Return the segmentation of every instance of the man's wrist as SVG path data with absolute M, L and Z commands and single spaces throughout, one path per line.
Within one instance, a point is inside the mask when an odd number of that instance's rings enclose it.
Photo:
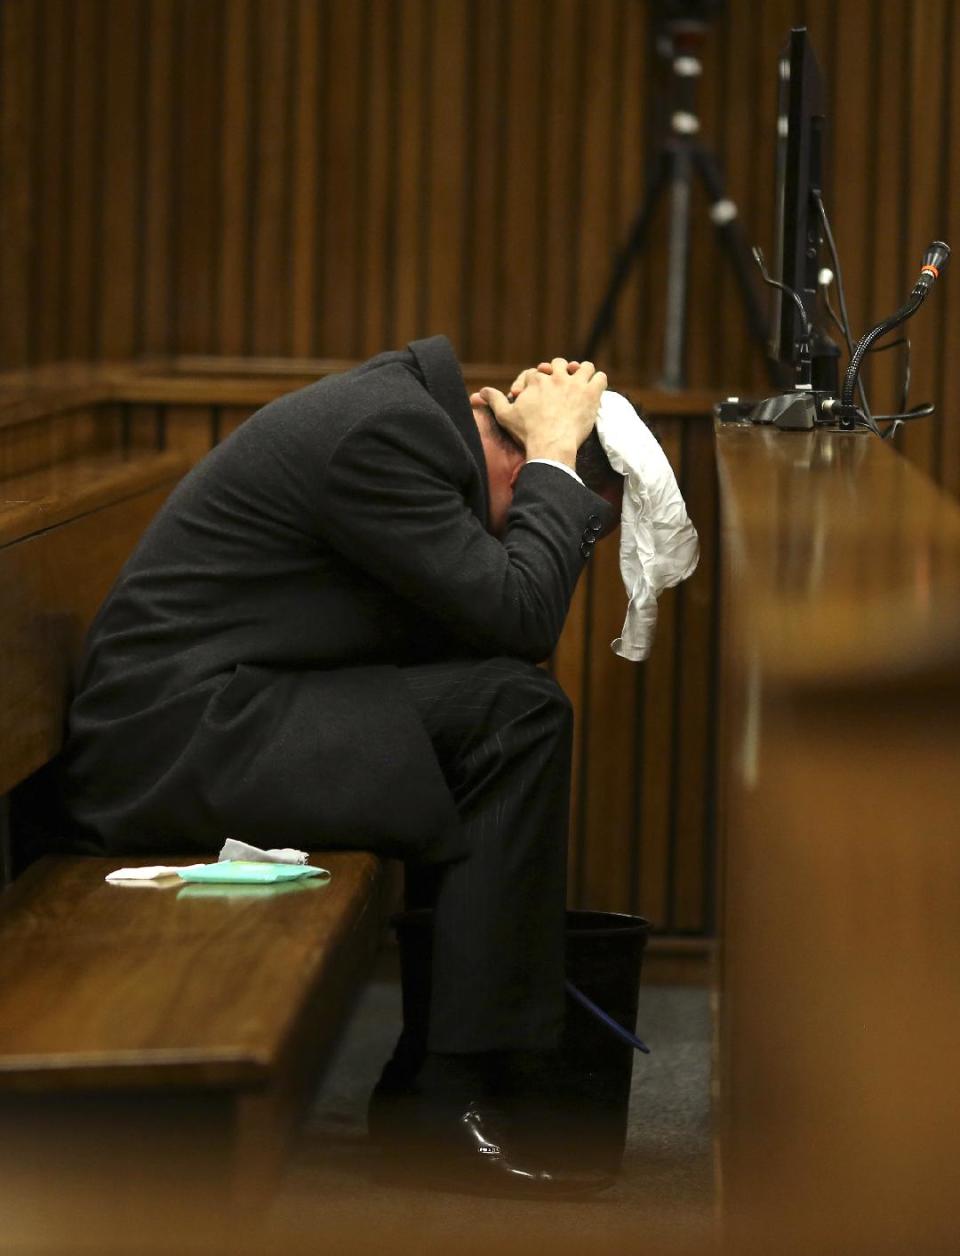
M 525 451 L 526 461 L 541 460 L 559 463 L 563 463 L 571 468 L 575 468 L 577 451 L 575 447 L 546 442 L 528 443 Z

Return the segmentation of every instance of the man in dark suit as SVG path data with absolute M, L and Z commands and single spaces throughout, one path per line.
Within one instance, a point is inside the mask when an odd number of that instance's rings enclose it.
M 92 626 L 80 689 L 71 711 L 67 756 L 68 801 L 88 849 L 117 853 L 192 849 L 209 856 L 231 835 L 259 845 L 364 848 L 404 858 L 414 874 L 434 882 L 435 938 L 429 1048 L 418 1086 L 444 1164 L 459 1159 L 472 1172 L 532 1190 L 564 1190 L 572 1181 L 541 1164 L 521 1164 L 494 1134 L 482 1102 L 494 1065 L 506 1054 L 555 1048 L 563 1019 L 563 932 L 571 722 L 569 702 L 552 679 L 535 665 L 555 648 L 579 573 L 616 516 L 611 501 L 584 485 L 575 470 L 577 454 L 592 431 L 606 378 L 586 362 L 530 372 L 514 404 L 492 388 L 469 398 L 450 343 L 435 336 L 281 398 L 252 417 L 186 476 L 151 524 Z

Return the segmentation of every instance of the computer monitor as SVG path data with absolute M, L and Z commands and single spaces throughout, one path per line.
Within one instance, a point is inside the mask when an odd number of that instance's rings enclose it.
M 822 192 L 825 125 L 823 78 L 806 28 L 801 27 L 792 29 L 780 58 L 776 194 L 776 279 L 798 294 L 813 328 L 817 323 L 817 283 L 823 234 L 814 194 Z M 797 366 L 804 333 L 803 323 L 795 302 L 779 292 L 775 307 L 772 353 L 781 364 Z M 822 338 L 831 347 L 827 356 L 836 356 L 836 349 L 826 336 Z

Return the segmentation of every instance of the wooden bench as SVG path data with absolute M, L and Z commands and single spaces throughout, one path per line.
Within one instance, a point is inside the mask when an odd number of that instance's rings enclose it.
M 47 855 L 32 863 L 0 896 L 0 1212 L 5 1242 L 31 1250 L 46 1236 L 56 1246 L 79 1227 L 103 1249 L 133 1250 L 117 1215 L 162 1226 L 172 1251 L 237 1215 L 234 1203 L 264 1199 L 348 1002 L 376 950 L 395 891 L 392 869 L 367 853 L 331 853 L 312 857 L 332 872 L 331 882 L 267 887 L 118 887 L 104 883 L 107 870 L 138 861 Z M 0 676 L 0 795 L 23 791 L 59 751 L 68 693 L 87 625 L 142 530 L 185 468 L 180 454 L 98 455 L 0 483 Z M 4 866 L 10 871 L 20 858 L 17 826 L 3 834 Z

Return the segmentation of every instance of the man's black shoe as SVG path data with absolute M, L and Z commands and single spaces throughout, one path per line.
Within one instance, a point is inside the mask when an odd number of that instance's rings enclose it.
M 591 1168 L 579 1169 L 570 1165 L 561 1169 L 543 1164 L 520 1149 L 516 1137 L 506 1132 L 502 1115 L 474 1101 L 462 1113 L 443 1116 L 434 1110 L 425 1120 L 423 1106 L 413 1101 L 398 1100 L 391 1121 L 378 1129 L 382 1149 L 389 1158 L 386 1172 L 410 1185 L 510 1197 L 543 1198 L 582 1194 L 603 1189 L 613 1184 L 613 1175 Z M 409 1120 L 405 1126 L 402 1117 L 404 1112 Z

